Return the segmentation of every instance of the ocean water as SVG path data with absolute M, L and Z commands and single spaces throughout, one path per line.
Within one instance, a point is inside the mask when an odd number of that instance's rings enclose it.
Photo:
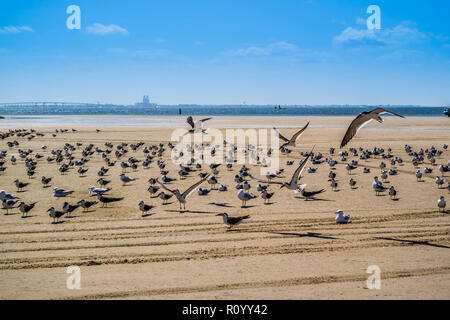
M 84 106 L 4 106 L 0 105 L 0 115 L 11 116 L 44 116 L 52 115 L 56 116 L 67 115 L 84 115 L 89 116 L 112 115 L 117 116 L 122 115 L 129 116 L 150 115 L 161 116 L 178 116 L 181 108 L 181 115 L 204 116 L 355 116 L 362 111 L 367 111 L 374 107 L 364 106 L 282 106 L 280 110 L 273 105 L 225 105 L 221 106 L 189 105 L 163 106 L 104 106 L 100 105 Z M 402 106 L 385 106 L 385 108 L 408 117 L 414 116 L 429 117 L 443 117 L 444 107 Z

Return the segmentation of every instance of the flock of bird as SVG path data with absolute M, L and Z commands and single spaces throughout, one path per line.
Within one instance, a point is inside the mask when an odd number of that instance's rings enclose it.
M 147 145 L 143 142 L 133 144 L 125 143 L 114 145 L 110 142 L 105 142 L 104 146 L 86 145 L 80 143 L 72 144 L 67 141 L 61 149 L 52 149 L 46 158 L 47 164 L 55 163 L 59 175 L 65 175 L 75 168 L 80 177 L 86 176 L 90 170 L 85 166 L 96 155 L 101 157 L 105 164 L 97 171 L 98 185 L 87 188 L 86 198 L 74 203 L 65 202 L 59 211 L 53 205 L 47 211 L 52 219 L 52 223 L 57 223 L 65 215 L 70 217 L 73 212 L 81 207 L 85 213 L 97 205 L 107 208 L 110 204 L 124 200 L 124 197 L 112 197 L 107 194 L 113 189 L 107 186 L 112 181 L 107 179 L 109 169 L 119 163 L 122 171 L 119 177 L 123 187 L 137 179 L 126 174 L 128 170 L 138 171 L 140 165 L 145 169 L 154 163 L 159 168 L 161 177 L 150 177 L 148 191 L 152 198 L 160 198 L 163 206 L 173 197 L 177 200 L 180 212 L 185 212 L 189 196 L 196 190 L 200 196 L 207 196 L 212 189 L 227 193 L 229 187 L 219 183 L 220 163 L 213 163 L 205 168 L 199 159 L 192 158 L 188 163 L 179 165 L 178 177 L 182 180 L 199 171 L 199 180 L 184 190 L 170 186 L 178 179 L 169 176 L 163 156 L 169 150 L 181 157 L 185 151 L 177 149 L 171 142 L 154 145 Z M 349 176 L 359 167 L 359 161 L 381 157 L 380 174 L 373 178 L 372 187 L 376 196 L 387 192 L 392 200 L 398 200 L 398 193 L 394 186 L 386 187 L 384 183 L 388 177 L 399 173 L 395 166 L 403 164 L 403 158 L 393 155 L 392 150 L 374 147 L 372 150 L 351 148 L 336 153 L 334 148 L 329 149 L 330 156 L 324 159 L 323 153 L 312 150 L 300 153 L 303 157 L 288 181 L 276 181 L 285 170 L 281 169 L 274 172 L 268 172 L 263 180 L 252 175 L 248 166 L 242 165 L 234 177 L 237 198 L 241 201 L 241 207 L 246 208 L 248 202 L 258 197 L 251 192 L 251 180 L 258 182 L 256 189 L 265 204 L 269 204 L 275 193 L 269 188 L 277 186 L 299 193 L 306 201 L 314 200 L 317 195 L 324 193 L 325 189 L 307 190 L 306 185 L 300 183 L 303 171 L 308 167 L 307 172 L 313 174 L 318 170 L 314 165 L 328 164 L 330 168 L 328 177 L 332 191 L 336 191 L 339 185 L 334 168 L 340 163 L 344 164 Z M 10 165 L 24 164 L 29 183 L 18 179 L 14 181 L 18 193 L 29 187 L 33 178 L 45 156 L 33 150 L 22 150 L 16 138 L 21 137 L 30 140 L 43 134 L 31 129 L 16 129 L 0 133 L 0 140 L 7 140 L 6 145 L 11 149 L 17 149 L 19 159 L 14 155 L 8 156 L 11 150 L 0 150 L 0 177 L 6 170 L 6 161 L 10 158 Z M 416 150 L 406 144 L 404 148 L 417 170 L 415 177 L 421 182 L 424 175 L 430 175 L 436 168 L 436 161 L 444 152 L 434 147 Z M 340 145 L 341 149 L 355 136 L 359 129 L 372 120 L 383 122 L 379 114 L 386 113 L 402 116 L 382 108 L 377 108 L 368 112 L 363 112 L 354 119 L 347 130 Z M 0 199 L 7 215 L 15 208 L 19 209 L 25 219 L 35 207 L 36 202 L 26 204 L 12 193 L 0 189 Z M 261 147 L 249 145 L 240 151 L 236 145 L 231 144 L 231 152 L 226 159 L 226 170 L 232 171 L 235 164 L 234 155 L 238 152 L 250 153 L 257 161 L 259 165 L 265 166 L 265 156 Z M 309 126 L 309 122 L 289 139 L 274 128 L 281 142 L 280 151 L 284 154 L 290 154 L 298 139 Z M 439 165 L 435 182 L 439 189 L 447 188 L 450 192 L 450 181 L 445 188 L 445 173 L 450 171 L 450 160 L 446 165 Z M 207 129 L 203 129 L 203 124 L 212 118 L 206 118 L 194 122 L 192 117 L 188 117 L 187 121 L 191 128 L 185 134 L 199 133 L 207 134 Z M 224 221 L 230 228 L 240 224 L 251 216 L 229 217 L 227 213 L 220 213 Z M 143 217 L 149 216 L 154 206 L 142 200 L 137 205 Z M 75 191 L 53 186 L 53 196 L 58 198 L 70 196 Z M 336 223 L 349 223 L 351 217 L 339 209 L 335 219 Z M 42 176 L 40 180 L 43 188 L 49 188 L 53 178 Z M 444 196 L 440 196 L 437 205 L 439 211 L 445 212 L 446 203 Z M 187 145 L 187 150 L 194 156 L 194 149 L 203 149 L 205 145 Z M 131 152 L 136 153 L 139 149 L 145 158 L 141 159 L 127 155 Z M 357 182 L 352 176 L 349 180 L 350 188 L 355 190 Z M 64 134 L 69 129 L 58 129 L 51 135 Z M 212 155 L 221 146 L 208 146 Z M 430 162 L 430 167 L 425 167 L 422 172 L 419 168 L 426 161 Z M 287 160 L 286 165 L 295 165 L 295 160 Z M 208 182 L 210 189 L 199 187 Z M 40 148 L 42 153 L 49 148 L 44 145 Z M 362 173 L 370 173 L 370 168 L 364 168 Z M 86 200 L 88 196 L 98 198 L 93 201 Z M 77 151 L 81 154 L 79 158 L 74 155 Z M 387 163 L 392 167 L 387 171 Z M 224 141 L 223 146 L 231 143 Z M 446 150 L 448 146 L 444 145 L 442 149 Z M 268 149 L 267 156 L 272 151 Z

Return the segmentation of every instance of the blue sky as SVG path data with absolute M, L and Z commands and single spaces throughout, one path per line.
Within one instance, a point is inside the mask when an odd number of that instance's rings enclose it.
M 161 104 L 193 103 L 202 104 L 301 104 L 387 104 L 450 105 L 450 0 L 423 1 L 292 0 L 149 0 L 75 0 L 43 1 L 1 0 L 0 5 L 0 102 L 41 101 L 97 102 L 131 104 L 141 99 L 144 94 L 149 94 L 152 100 Z M 81 30 L 68 30 L 66 7 L 74 4 L 81 8 Z M 368 5 L 379 5 L 381 12 L 381 30 L 367 30 Z

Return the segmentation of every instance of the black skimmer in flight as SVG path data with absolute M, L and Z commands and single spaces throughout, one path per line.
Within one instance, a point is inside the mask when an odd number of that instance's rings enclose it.
M 283 136 L 275 127 L 273 128 L 276 132 L 276 133 L 280 140 L 284 141 L 284 142 L 280 147 L 280 149 L 284 148 L 288 146 L 291 146 L 295 147 L 296 146 L 296 142 L 297 140 L 307 128 L 309 125 L 309 121 L 302 129 L 297 132 L 289 139 Z
M 250 215 L 243 216 L 237 217 L 229 217 L 227 213 L 220 213 L 216 215 L 218 216 L 222 216 L 223 218 L 224 223 L 225 223 L 228 225 L 230 230 L 233 226 L 239 225 L 243 221 L 246 219 L 250 218 Z
M 172 190 L 168 188 L 162 183 L 157 180 L 157 183 L 161 185 L 164 189 L 174 194 L 179 202 L 180 206 L 180 211 L 182 210 L 186 210 L 186 207 L 187 197 L 198 187 L 206 180 L 208 179 L 209 175 L 207 175 L 207 176 L 194 184 L 187 189 L 182 193 L 178 189 Z
M 380 114 L 387 113 L 403 118 L 406 118 L 401 115 L 385 109 L 379 106 L 378 108 L 368 111 L 361 112 L 351 123 L 348 128 L 343 138 L 341 143 L 340 148 L 343 148 L 357 133 L 362 127 L 372 120 L 375 120 L 382 124 L 383 120 L 380 116 Z

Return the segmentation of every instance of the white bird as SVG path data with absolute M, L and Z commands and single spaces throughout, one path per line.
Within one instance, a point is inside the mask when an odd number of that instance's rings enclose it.
M 341 224 L 345 224 L 350 222 L 350 215 L 345 215 L 343 211 L 342 210 L 338 210 L 337 213 L 338 213 L 335 219 L 336 223 Z
M 92 196 L 96 196 L 98 194 L 102 194 L 106 193 L 112 189 L 110 188 L 98 188 L 94 186 L 91 186 L 89 189 L 89 195 Z
M 19 200 L 8 199 L 4 199 L 2 202 L 2 205 L 5 210 L 6 208 L 6 215 L 8 215 L 10 209 L 13 209 L 15 205 L 16 205 Z
M 297 140 L 307 128 L 309 125 L 309 121 L 304 127 L 297 132 L 289 139 L 288 139 L 282 135 L 281 134 L 275 127 L 273 128 L 279 138 L 280 139 L 285 142 L 280 146 L 280 149 L 289 146 L 296 146 L 296 142 Z
M 445 212 L 446 202 L 444 198 L 444 196 L 441 196 L 438 201 L 437 203 L 439 210 L 440 213 L 441 211 L 442 208 L 442 212 Z
M 343 138 L 341 143 L 340 148 L 344 147 L 357 133 L 361 128 L 372 120 L 375 120 L 383 124 L 383 120 L 380 116 L 380 114 L 387 113 L 403 118 L 405 118 L 401 115 L 393 112 L 380 107 L 373 110 L 361 112 L 351 123 L 348 128 Z
M 213 118 L 211 118 L 211 117 L 198 120 L 194 122 L 192 116 L 190 116 L 187 118 L 187 122 L 191 127 L 191 129 L 185 134 L 192 133 L 205 133 L 206 129 L 203 129 L 203 123 Z
M 129 182 L 137 180 L 134 178 L 129 177 L 123 173 L 120 176 L 120 178 L 123 183 L 123 185 L 124 185 Z
M 381 181 L 378 180 L 378 177 L 374 177 L 374 182 L 373 180 L 372 186 L 375 191 L 377 196 L 380 194 L 378 193 L 384 192 L 387 188 L 383 186 Z
M 4 200 L 15 199 L 18 197 L 12 194 L 7 193 L 5 190 L 0 190 L 0 200 Z
M 54 188 L 53 193 L 54 197 L 67 197 L 65 196 L 69 195 L 75 191 L 66 190 L 61 188 L 55 187 Z
M 242 189 L 238 192 L 237 196 L 242 202 L 242 206 L 243 208 L 246 204 L 246 202 L 252 199 L 256 198 L 256 196 L 248 192 L 246 192 Z

